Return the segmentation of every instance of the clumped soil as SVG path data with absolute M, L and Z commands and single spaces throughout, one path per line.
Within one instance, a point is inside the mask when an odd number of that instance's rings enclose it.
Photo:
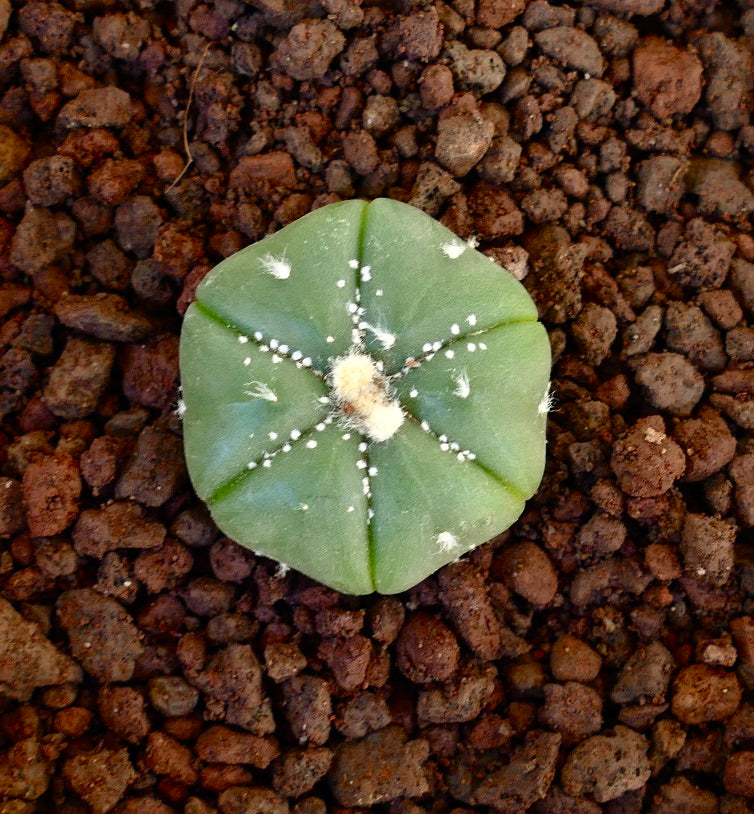
M 365 0 L 0 1 L 0 813 L 293 814 L 639 813 L 737 814 L 754 810 L 754 284 L 753 189 L 754 4 L 749 0 L 446 0 Z M 400 597 L 345 597 L 241 549 L 218 533 L 186 480 L 177 403 L 180 320 L 202 276 L 219 260 L 318 206 L 353 197 L 395 197 L 426 210 L 524 280 L 550 333 L 555 360 L 548 468 L 540 489 L 515 527 Z

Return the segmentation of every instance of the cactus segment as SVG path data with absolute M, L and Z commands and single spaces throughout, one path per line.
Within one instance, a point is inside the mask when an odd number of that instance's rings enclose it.
M 524 497 L 510 489 L 470 459 L 458 455 L 444 446 L 432 432 L 423 430 L 413 422 L 407 422 L 389 443 L 370 445 L 368 453 L 372 476 L 371 480 L 372 532 L 375 568 L 374 573 L 375 590 L 385 593 L 393 593 L 410 588 L 430 573 L 489 539 L 515 521 L 523 509 Z
M 202 281 L 197 291 L 197 299 L 224 321 L 251 336 L 259 332 L 267 342 L 272 338 L 310 358 L 317 369 L 324 373 L 329 358 L 346 353 L 352 344 L 353 313 L 358 269 L 353 261 L 359 257 L 363 218 L 367 207 L 366 201 L 353 201 L 329 206 L 306 215 L 261 242 L 245 248 L 223 261 Z
M 544 470 L 543 421 L 537 410 L 549 383 L 549 345 L 544 327 L 539 322 L 521 322 L 459 338 L 421 360 L 395 381 L 395 392 L 411 414 L 430 425 L 435 433 L 467 450 L 475 451 L 477 461 L 516 491 L 529 496 L 536 490 Z M 522 376 L 522 361 L 526 360 L 528 375 Z
M 360 438 L 332 424 L 319 431 L 314 428 L 306 433 L 285 452 L 279 451 L 270 461 L 269 467 L 261 466 L 245 473 L 230 487 L 209 502 L 212 515 L 219 527 L 233 529 L 237 540 L 248 547 L 275 558 L 338 590 L 350 593 L 368 593 L 374 590 L 371 569 L 366 497 L 363 482 L 366 470 L 363 453 L 359 450 Z
M 180 352 L 186 458 L 192 482 L 222 531 L 243 545 L 346 593 L 399 593 L 511 525 L 537 487 L 543 472 L 550 354 L 549 342 L 528 292 L 513 277 L 418 209 L 382 198 L 373 202 L 351 201 L 321 208 L 220 263 L 201 283 L 185 317 Z
M 394 342 L 387 348 L 374 333 L 368 331 L 364 341 L 367 348 L 376 358 L 384 360 L 388 375 L 397 372 L 407 358 L 423 356 L 434 343 L 446 343 L 454 338 L 512 322 L 537 321 L 536 307 L 523 286 L 510 274 L 502 273 L 500 267 L 459 239 L 437 221 L 418 213 L 418 217 L 408 217 L 404 205 L 386 199 L 379 199 L 370 203 L 363 243 L 362 265 L 370 269 L 369 279 L 361 282 L 361 303 L 369 322 L 394 336 Z
M 184 443 L 186 457 L 195 491 L 204 500 L 254 463 L 260 463 L 265 452 L 279 448 L 294 433 L 302 431 L 325 419 L 331 406 L 318 400 L 327 397 L 327 384 L 310 370 L 253 341 L 238 341 L 249 338 L 220 323 L 201 306 L 189 308 L 183 325 L 181 366 L 183 398 L 187 406 L 184 417 Z

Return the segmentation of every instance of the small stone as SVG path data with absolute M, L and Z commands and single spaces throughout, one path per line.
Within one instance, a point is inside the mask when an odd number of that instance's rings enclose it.
M 73 336 L 69 338 L 61 356 L 53 368 L 48 384 L 43 393 L 43 400 L 52 413 L 62 418 L 69 419 L 84 418 L 94 411 L 108 383 L 112 366 L 115 358 L 115 349 L 112 344 Z
M 491 601 L 487 585 L 481 572 L 470 563 L 466 562 L 449 564 L 439 572 L 440 598 L 453 626 L 461 638 L 476 656 L 486 662 L 500 657 L 502 645 L 502 634 L 501 625 Z
M 62 324 L 99 339 L 120 342 L 137 342 L 145 338 L 151 331 L 151 324 L 144 316 L 130 309 L 126 300 L 117 295 L 101 292 L 94 295 L 69 295 L 60 299 L 56 304 L 54 310 L 55 314 Z
M 82 512 L 73 531 L 73 541 L 77 552 L 82 555 L 100 558 L 107 552 L 125 548 L 152 549 L 159 547 L 165 538 L 165 528 L 159 523 L 146 518 L 142 509 L 137 504 L 124 502 L 113 502 L 100 509 L 88 509 Z
M 689 419 L 680 422 L 674 427 L 673 437 L 685 453 L 687 462 L 684 479 L 691 482 L 703 481 L 718 472 L 732 460 L 736 451 L 736 441 L 724 419 L 712 408 L 705 405 L 698 412 L 697 418 Z
M 738 795 L 748 798 L 754 797 L 754 751 L 747 750 L 730 754 L 726 761 L 723 780 L 725 789 L 729 794 Z
M 550 656 L 550 667 L 553 677 L 557 680 L 563 682 L 570 681 L 591 682 L 598 676 L 602 662 L 601 656 L 586 643 L 570 634 L 565 634 L 554 643 Z
M 700 56 L 705 68 L 705 99 L 715 127 L 722 131 L 730 131 L 735 130 L 747 124 L 749 120 L 746 109 L 746 100 L 753 87 L 754 60 L 750 52 L 740 43 L 719 31 L 714 31 L 701 35 L 696 42 Z
M 30 534 L 35 537 L 49 537 L 60 533 L 73 523 L 79 511 L 78 503 L 82 487 L 78 466 L 69 455 L 58 455 L 43 458 L 28 465 L 24 473 L 23 492 L 28 526 Z
M 391 722 L 392 716 L 385 700 L 380 696 L 367 693 L 363 693 L 350 699 L 339 707 L 335 720 L 336 729 L 349 740 L 361 739 L 370 732 L 379 730 Z
M 299 797 L 309 791 L 329 770 L 334 757 L 331 749 L 324 747 L 314 747 L 307 749 L 294 749 L 286 752 L 273 768 L 272 783 L 274 790 L 283 797 Z
M 700 308 L 692 304 L 670 301 L 665 314 L 666 343 L 667 349 L 684 354 L 695 365 L 705 371 L 718 372 L 724 368 L 727 362 L 726 353 L 720 334 Z
M 145 702 L 141 693 L 131 687 L 121 686 L 102 686 L 99 691 L 97 699 L 97 707 L 103 723 L 116 735 L 129 743 L 137 744 L 146 737 L 150 729 L 150 723 L 145 711 Z
M 68 634 L 73 655 L 92 676 L 103 682 L 113 682 L 128 681 L 132 677 L 136 660 L 143 650 L 138 631 L 131 617 L 119 603 L 90 589 L 78 589 L 65 592 L 59 598 L 57 604 L 58 621 Z
M 680 550 L 683 557 L 687 575 L 721 588 L 727 581 L 735 563 L 734 546 L 737 530 L 736 526 L 717 518 L 698 514 L 688 513 L 685 518 L 681 538 Z
M 286 717 L 295 737 L 302 743 L 308 742 L 315 745 L 322 745 L 327 741 L 330 730 L 330 719 L 332 711 L 331 701 L 326 681 L 321 678 L 302 674 L 294 677 L 282 685 L 286 708 Z
M 6 477 L 0 477 L 0 539 L 11 537 L 24 528 L 25 522 L 25 515 L 23 503 L 22 485 L 16 480 Z
M 288 814 L 289 808 L 286 801 L 270 789 L 259 787 L 235 786 L 221 792 L 218 798 L 221 814 Z
M 564 25 L 560 25 L 537 32 L 534 37 L 536 43 L 543 52 L 553 58 L 558 60 L 568 67 L 582 72 L 587 75 L 597 77 L 601 76 L 605 68 L 605 64 L 596 41 L 587 33 L 579 29 Z
M 678 113 L 685 114 L 690 112 L 702 96 L 702 64 L 698 57 L 690 51 L 681 49 L 657 38 L 649 37 L 633 52 L 633 73 L 639 101 L 650 109 L 658 119 L 663 119 Z
M 152 507 L 161 506 L 175 494 L 185 482 L 187 476 L 182 444 L 178 437 L 168 432 L 149 425 L 140 433 L 133 453 L 115 487 L 115 498 L 123 500 L 134 500 L 146 506 Z
M 676 353 L 649 353 L 633 359 L 632 364 L 636 381 L 642 388 L 649 404 L 657 409 L 666 411 L 675 416 L 684 417 L 690 415 L 704 392 L 704 379 L 688 359 Z
M 587 303 L 573 324 L 572 329 L 574 338 L 582 353 L 587 363 L 596 366 L 601 364 L 610 353 L 610 348 L 617 334 L 617 321 L 612 311 L 607 308 L 591 303 Z
M 483 95 L 490 93 L 499 87 L 505 76 L 505 66 L 497 51 L 481 49 L 469 49 L 460 42 L 455 41 L 447 45 L 445 51 L 450 60 L 450 66 L 460 88 L 464 90 L 471 90 Z
M 172 737 L 162 732 L 154 731 L 149 734 L 144 753 L 144 762 L 146 767 L 159 776 L 166 776 L 178 783 L 187 786 L 195 785 L 199 777 L 194 761 L 192 751 Z
M 342 51 L 345 45 L 345 37 L 336 27 L 334 23 L 327 19 L 307 19 L 292 27 L 285 38 L 283 38 L 270 58 L 271 65 L 276 69 L 298 80 L 318 79 L 325 74 L 333 58 Z
M 0 418 L 22 408 L 26 400 L 26 396 L 38 379 L 38 373 L 31 354 L 23 349 L 14 347 L 7 350 L 0 358 Z
M 251 646 L 247 644 L 231 643 L 215 653 L 201 670 L 191 667 L 185 673 L 191 684 L 201 690 L 208 697 L 204 701 L 215 710 L 217 716 L 223 715 L 226 723 L 240 727 L 260 736 L 268 734 L 274 730 L 275 724 L 272 718 L 270 701 L 263 693 L 261 667 Z
M 248 764 L 261 769 L 266 769 L 279 753 L 276 742 L 271 738 L 267 738 L 244 732 L 239 732 L 222 725 L 214 725 L 205 729 L 197 739 L 195 749 L 197 756 L 202 760 L 206 762 L 234 765 L 239 764 Z
M 394 38 L 395 42 L 394 51 L 404 59 L 426 62 L 432 60 L 439 55 L 443 42 L 443 29 L 435 6 L 429 6 L 426 11 L 420 10 L 400 17 L 397 23 L 388 33 L 387 39 Z
M 430 790 L 422 768 L 429 754 L 429 746 L 425 740 L 407 741 L 403 730 L 397 727 L 387 727 L 359 741 L 346 742 L 337 749 L 328 777 L 334 796 L 341 806 L 371 806 L 403 797 L 411 798 L 421 796 Z
M 540 607 L 547 605 L 554 597 L 558 587 L 557 574 L 551 560 L 543 550 L 530 541 L 522 541 L 506 547 L 498 556 L 500 560 L 498 568 L 507 587 L 534 605 Z
M 424 69 L 421 76 L 420 93 L 423 106 L 428 110 L 438 110 L 450 102 L 453 96 L 454 90 L 453 75 L 450 69 L 445 65 L 434 63 Z
M 735 162 L 711 157 L 697 157 L 692 160 L 685 178 L 687 191 L 698 197 L 698 210 L 700 214 L 734 221 L 749 216 L 754 210 L 754 194 L 740 178 L 741 169 Z
M 622 335 L 624 356 L 628 357 L 646 353 L 650 350 L 659 331 L 662 326 L 663 317 L 662 308 L 657 305 L 649 305 L 637 317 L 635 321 L 624 329 Z
M 241 157 L 231 171 L 229 177 L 229 188 L 243 190 L 262 195 L 271 190 L 280 187 L 290 190 L 294 189 L 297 184 L 294 162 L 289 153 L 280 151 L 274 151 L 265 154 Z M 165 257 L 170 258 L 169 246 Z
M 672 213 L 682 197 L 684 190 L 683 181 L 687 165 L 686 161 L 680 157 L 661 155 L 652 157 L 638 164 L 637 193 L 637 198 L 640 204 L 645 210 L 668 214 Z
M 653 814 L 673 814 L 684 809 L 695 814 L 716 814 L 719 810 L 719 804 L 717 794 L 709 790 L 700 788 L 692 783 L 683 775 L 678 775 L 662 786 L 653 799 L 652 808 Z
M 651 769 L 647 756 L 648 742 L 642 735 L 624 726 L 617 725 L 611 734 L 595 735 L 582 742 L 569 754 L 561 771 L 561 782 L 566 793 L 574 795 L 591 794 L 597 802 L 604 803 L 617 798 L 628 792 L 641 788 L 650 777 Z
M 642 703 L 662 703 L 665 699 L 671 675 L 675 667 L 675 662 L 669 650 L 657 640 L 646 647 L 640 647 L 631 655 L 619 674 L 610 695 L 611 699 L 617 704 Z
M 0 598 L 0 627 L 4 631 L 0 641 L 0 692 L 9 699 L 20 702 L 27 702 L 37 688 L 56 685 L 80 683 L 83 677 L 80 666 L 68 656 L 58 650 L 54 644 L 46 638 L 38 625 L 25 619 L 4 599 Z
M 13 236 L 10 254 L 11 263 L 26 274 L 35 275 L 68 255 L 74 243 L 76 228 L 75 222 L 63 212 L 53 212 L 46 208 L 30 206 L 26 211 Z
M 127 62 L 133 62 L 137 59 L 145 41 L 149 38 L 150 26 L 147 19 L 132 12 L 126 14 L 120 13 L 105 14 L 94 18 L 93 23 L 93 29 L 94 37 L 100 46 L 113 58 Z
M 492 666 L 484 668 L 469 667 L 453 680 L 439 686 L 424 690 L 420 693 L 417 704 L 417 719 L 421 725 L 456 723 L 470 721 L 477 717 L 495 689 L 495 671 Z
M 159 208 L 152 198 L 144 195 L 137 195 L 118 206 L 115 213 L 114 222 L 116 230 L 118 243 L 123 250 L 132 252 L 139 258 L 147 258 L 153 247 L 163 221 Z
M 693 664 L 683 668 L 676 677 L 673 684 L 672 712 L 683 724 L 696 725 L 707 722 L 721 721 L 731 716 L 737 709 L 741 700 L 741 687 L 734 672 L 704 664 Z
M 93 814 L 107 814 L 121 798 L 128 786 L 136 779 L 137 775 L 132 765 L 126 748 L 111 749 L 101 745 L 90 751 L 83 751 L 67 759 L 62 766 L 62 776 L 70 787 L 88 804 Z
M 439 123 L 435 152 L 436 160 L 455 177 L 463 177 L 481 160 L 491 143 L 494 133 L 494 124 L 475 110 L 471 112 L 456 112 L 442 118 Z
M 413 683 L 428 683 L 447 680 L 453 673 L 458 665 L 459 651 L 458 643 L 450 629 L 439 618 L 420 611 L 411 615 L 402 628 L 396 643 L 396 657 L 398 669 Z
M 9 127 L 3 124 L 0 128 L 0 185 L 4 185 L 17 173 L 22 169 L 30 153 L 30 149 L 26 142 Z
M 748 667 L 754 666 L 754 618 L 749 616 L 745 616 L 731 620 L 730 625 L 731 631 L 738 653 L 738 655 L 744 665 Z
M 563 738 L 563 745 L 568 746 L 600 731 L 603 723 L 602 714 L 602 697 L 593 689 L 577 682 L 568 682 L 564 684 L 549 683 L 544 686 L 544 704 L 539 713 L 539 719 L 541 723 L 559 733 Z
M 726 278 L 736 246 L 734 242 L 730 240 L 718 229 L 701 218 L 694 218 L 687 224 L 684 238 L 674 250 L 668 264 L 668 272 L 681 284 L 696 288 L 718 288 Z
M 685 458 L 679 446 L 665 435 L 664 423 L 660 417 L 652 416 L 638 421 L 625 437 L 615 442 L 610 464 L 624 492 L 635 497 L 654 497 L 665 493 L 680 476 L 685 468 Z
M 268 676 L 275 682 L 281 682 L 293 677 L 306 667 L 307 661 L 296 642 L 272 642 L 265 647 L 264 656 Z
M 75 98 L 64 105 L 58 116 L 57 122 L 59 126 L 66 130 L 82 127 L 93 128 L 109 127 L 118 128 L 124 127 L 132 120 L 133 112 L 130 96 L 123 90 L 114 86 L 81 90 Z
M 534 806 L 543 798 L 551 787 L 556 772 L 561 736 L 555 732 L 529 731 L 522 743 L 511 751 L 505 765 L 499 768 L 481 754 L 477 760 L 473 752 L 464 750 L 455 760 L 448 781 L 449 788 L 453 796 L 470 805 L 479 806 L 488 811 L 516 813 L 535 810 Z
M 47 207 L 60 205 L 77 190 L 78 184 L 74 161 L 68 157 L 56 155 L 47 158 L 39 159 L 31 163 L 25 170 L 23 176 L 25 189 L 30 201 L 35 205 Z

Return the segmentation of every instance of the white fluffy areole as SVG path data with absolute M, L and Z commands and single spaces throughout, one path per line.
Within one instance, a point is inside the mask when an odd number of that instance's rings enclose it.
M 358 352 L 352 352 L 335 360 L 329 378 L 335 400 L 347 421 L 353 423 L 374 441 L 379 442 L 387 440 L 394 435 L 403 423 L 405 416 L 398 401 L 390 397 L 388 382 L 379 371 L 375 362 L 369 355 Z

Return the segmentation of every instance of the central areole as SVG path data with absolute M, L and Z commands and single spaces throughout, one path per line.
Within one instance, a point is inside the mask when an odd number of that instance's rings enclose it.
M 346 426 L 350 425 L 376 442 L 386 441 L 394 435 L 404 421 L 404 413 L 397 399 L 391 399 L 388 379 L 380 371 L 377 363 L 368 355 L 355 351 L 334 361 L 329 378 L 334 401 L 342 413 L 343 422 Z

